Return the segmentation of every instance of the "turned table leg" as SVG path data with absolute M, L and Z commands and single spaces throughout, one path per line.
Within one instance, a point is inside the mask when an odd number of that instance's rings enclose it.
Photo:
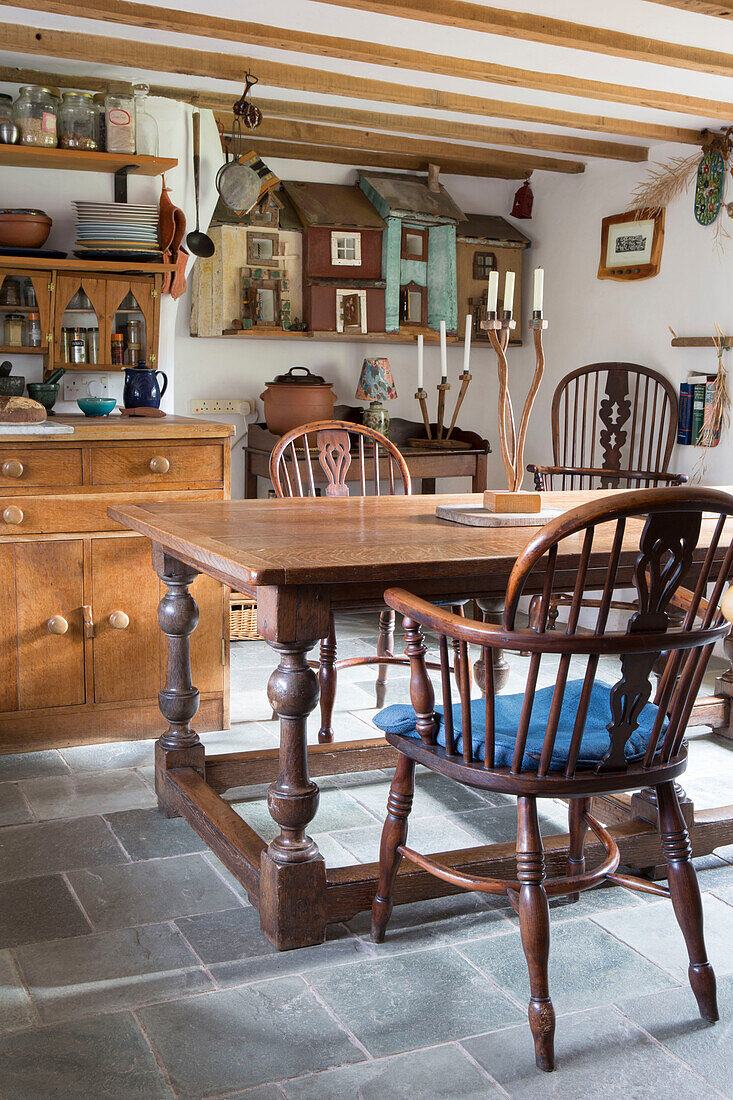
M 158 617 L 160 628 L 167 638 L 167 665 L 165 686 L 159 694 L 159 707 L 169 726 L 155 744 L 155 784 L 160 810 L 170 817 L 179 815 L 166 801 L 166 772 L 173 767 L 190 767 L 204 775 L 205 750 L 195 731 L 190 725 L 199 707 L 199 692 L 191 682 L 190 649 L 190 637 L 197 625 L 199 616 L 198 606 L 188 588 L 199 574 L 187 565 L 153 547 L 153 564 L 167 590 L 159 604 Z
M 723 640 L 723 646 L 726 658 L 730 665 L 715 682 L 715 694 L 725 696 L 730 700 L 730 714 L 733 715 L 733 638 L 730 634 Z M 716 729 L 715 734 L 733 741 L 733 717 L 729 717 L 727 727 Z
M 501 623 L 504 613 L 504 603 L 503 598 L 482 598 L 475 601 L 482 613 L 484 621 L 491 622 L 497 624 Z M 492 650 L 492 655 L 494 667 L 494 689 L 496 693 L 504 689 L 508 680 L 510 667 L 501 649 Z M 476 683 L 484 695 L 486 686 L 483 656 L 474 663 L 474 674 Z
M 329 609 L 316 590 L 258 588 L 258 629 L 279 656 L 280 660 L 268 683 L 268 698 L 280 721 L 279 774 L 267 792 L 268 811 L 281 830 L 261 856 L 259 913 L 262 930 L 276 947 L 281 950 L 317 944 L 326 940 L 326 880 L 325 863 L 315 842 L 305 832 L 317 812 L 320 789 L 309 777 L 307 750 L 307 718 L 318 702 L 319 688 L 317 675 L 307 662 L 308 651 L 329 631 Z

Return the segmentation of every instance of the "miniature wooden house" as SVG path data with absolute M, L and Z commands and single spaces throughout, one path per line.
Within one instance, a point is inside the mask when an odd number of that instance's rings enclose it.
M 279 192 L 268 197 L 262 207 L 256 207 L 248 214 L 240 216 L 226 208 L 216 210 L 209 233 L 216 247 L 213 257 L 198 260 L 193 270 L 191 335 L 218 336 L 237 329 L 265 333 L 286 330 L 303 316 L 301 287 L 302 247 L 302 227 L 285 194 Z
M 473 339 L 488 340 L 488 335 L 480 326 L 480 322 L 486 319 L 488 280 L 491 270 L 499 271 L 499 312 L 503 306 L 502 300 L 506 271 L 514 271 L 516 275 L 513 312 L 517 325 L 511 336 L 510 343 L 518 343 L 522 341 L 523 325 L 521 294 L 522 254 L 532 243 L 518 228 L 499 216 L 468 214 L 457 230 L 458 309 L 461 317 L 471 314 L 473 318 Z
M 304 315 L 307 326 L 312 332 L 380 333 L 385 331 L 385 284 L 382 278 L 382 239 L 384 221 L 356 186 L 316 183 L 284 182 L 283 186 L 304 228 L 302 276 L 302 292 Z
M 441 184 L 433 191 L 423 177 L 366 172 L 360 173 L 359 182 L 362 191 L 386 222 L 382 258 L 382 271 L 385 282 L 386 331 L 413 333 L 423 330 L 439 330 L 441 320 L 445 321 L 447 331 L 456 333 L 458 325 L 458 307 L 456 269 L 456 225 L 466 217 Z

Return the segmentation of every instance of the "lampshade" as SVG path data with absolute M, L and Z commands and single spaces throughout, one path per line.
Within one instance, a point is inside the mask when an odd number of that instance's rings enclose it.
M 363 361 L 361 373 L 355 396 L 356 400 L 381 401 L 397 398 L 397 393 L 388 358 L 368 358 Z

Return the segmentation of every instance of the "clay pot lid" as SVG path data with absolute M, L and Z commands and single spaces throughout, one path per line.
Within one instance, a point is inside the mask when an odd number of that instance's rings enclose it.
M 323 377 L 313 374 L 306 366 L 297 366 L 291 367 L 288 372 L 284 374 L 276 376 L 275 379 L 267 383 L 268 386 L 275 385 L 330 386 L 333 384 L 327 381 Z M 301 371 L 306 372 L 303 374 L 294 374 L 295 371 Z
M 0 209 L 0 215 L 26 215 L 46 217 L 49 217 L 44 211 L 31 209 L 8 208 L 6 209 Z

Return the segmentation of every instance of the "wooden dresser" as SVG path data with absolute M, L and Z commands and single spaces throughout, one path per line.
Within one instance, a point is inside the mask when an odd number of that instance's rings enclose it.
M 230 425 L 170 416 L 159 420 L 58 416 L 49 421 L 75 427 L 72 435 L 0 435 L 0 752 L 26 751 L 66 745 L 159 736 L 162 728 L 156 695 L 163 683 L 165 655 L 157 622 L 161 585 L 151 566 L 150 543 L 113 522 L 106 513 L 110 504 L 184 499 L 205 501 L 230 498 Z M 213 579 L 201 575 L 192 588 L 200 609 L 200 622 L 192 640 L 193 681 L 202 693 L 196 728 L 203 732 L 228 726 L 228 591 Z

